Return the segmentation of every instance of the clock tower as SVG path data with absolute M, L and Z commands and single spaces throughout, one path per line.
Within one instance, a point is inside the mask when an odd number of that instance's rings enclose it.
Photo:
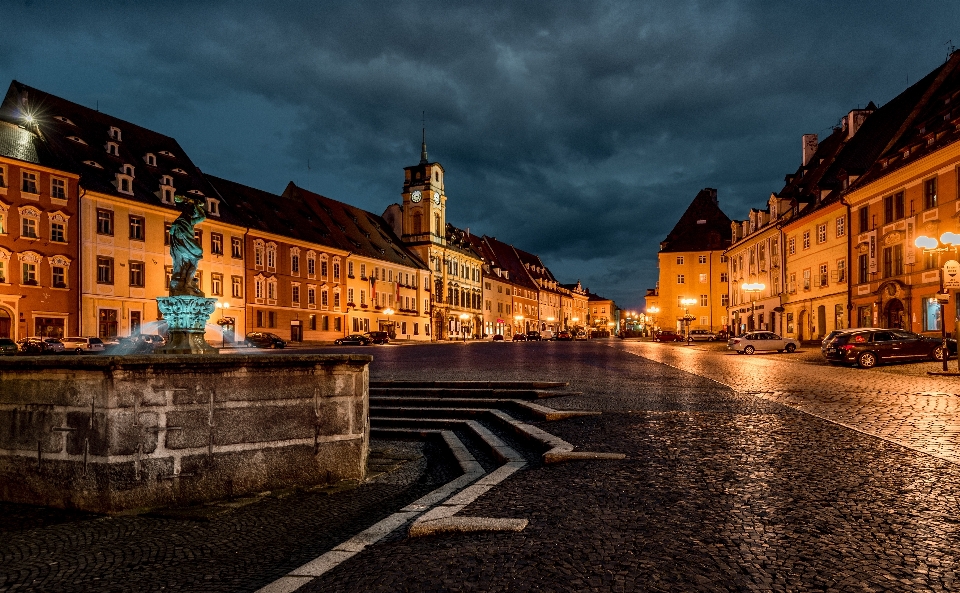
M 429 163 L 424 135 L 421 150 L 421 158 L 419 164 L 404 168 L 405 176 L 403 188 L 402 221 L 402 240 L 410 247 L 427 244 L 444 245 L 446 224 L 446 196 L 444 192 L 444 168 L 438 163 Z

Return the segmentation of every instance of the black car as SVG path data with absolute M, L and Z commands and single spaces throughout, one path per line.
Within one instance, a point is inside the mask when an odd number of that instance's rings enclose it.
M 542 339 L 540 332 L 536 331 L 528 331 L 526 334 L 526 341 L 541 341 Z
M 370 338 L 362 334 L 351 334 L 344 337 L 336 339 L 334 342 L 335 345 L 360 345 L 365 346 L 370 344 L 371 342 Z
M 363 334 L 374 344 L 387 344 L 391 341 L 388 332 L 382 331 L 373 331 Z
M 504 341 L 504 336 L 501 334 L 497 334 L 492 337 L 492 341 L 496 342 L 497 341 Z
M 943 357 L 956 354 L 956 340 L 948 340 L 948 353 L 944 353 L 941 340 L 937 338 L 924 336 L 900 329 L 870 328 L 857 328 L 842 331 L 824 340 L 822 351 L 827 361 L 833 363 L 855 364 L 863 368 L 871 368 L 879 363 L 921 359 L 936 360 L 943 360 Z
M 526 334 L 522 333 L 517 333 L 513 335 L 512 341 L 527 341 L 527 337 Z
M 16 342 L 9 338 L 0 338 L 0 355 L 14 355 L 20 351 Z
M 280 337 L 268 332 L 249 332 L 245 338 L 247 343 L 258 348 L 283 348 L 286 346 L 286 342 Z

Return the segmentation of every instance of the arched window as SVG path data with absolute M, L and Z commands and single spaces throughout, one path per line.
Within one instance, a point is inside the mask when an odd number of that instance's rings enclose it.
M 316 270 L 316 254 L 312 251 L 307 251 L 307 271 L 308 277 L 315 278 Z
M 333 281 L 339 281 L 341 276 L 341 261 L 339 257 L 334 257 L 332 265 Z
M 328 257 L 326 254 L 322 254 L 320 258 L 320 275 L 322 279 L 327 279 L 328 275 Z
M 267 243 L 266 246 L 266 262 L 268 270 L 274 270 L 276 267 L 277 245 L 274 243 Z
M 254 263 L 256 267 L 264 267 L 264 255 L 265 249 L 264 242 L 258 239 L 254 241 Z

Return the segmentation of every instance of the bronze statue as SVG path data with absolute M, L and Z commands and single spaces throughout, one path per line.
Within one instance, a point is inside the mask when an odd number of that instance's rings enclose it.
M 203 198 L 199 197 L 176 195 L 174 201 L 181 206 L 181 213 L 172 224 L 169 232 L 170 252 L 173 262 L 173 269 L 169 289 L 170 296 L 185 295 L 205 296 L 197 285 L 195 278 L 199 262 L 203 255 L 202 247 L 196 242 L 195 237 L 194 227 L 206 218 Z

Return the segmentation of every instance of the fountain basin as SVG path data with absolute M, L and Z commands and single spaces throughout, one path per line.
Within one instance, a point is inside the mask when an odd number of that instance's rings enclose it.
M 266 490 L 337 482 L 344 479 L 364 479 L 369 442 L 368 355 L 270 355 L 242 354 L 211 357 L 186 355 L 35 357 L 0 358 L 0 500 L 101 512 L 195 503 Z

